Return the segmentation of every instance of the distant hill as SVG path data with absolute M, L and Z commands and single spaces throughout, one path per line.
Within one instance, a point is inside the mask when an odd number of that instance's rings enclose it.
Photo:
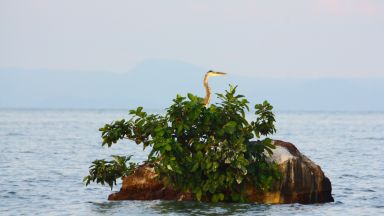
M 203 76 L 208 69 L 181 62 L 164 60 L 149 60 L 140 64 L 130 72 L 123 74 L 100 72 L 87 72 L 19 70 L 0 70 L 0 108 L 119 108 L 128 109 L 140 106 L 153 109 L 164 108 L 168 106 L 177 93 L 184 95 L 188 92 L 204 96 L 205 92 L 202 84 Z M 267 99 L 279 110 L 295 110 L 340 111 L 384 111 L 384 79 L 274 79 L 237 76 L 229 72 L 227 76 L 210 78 L 210 82 L 213 92 L 221 92 L 228 88 L 228 84 L 239 85 L 239 93 L 244 94 L 253 104 Z

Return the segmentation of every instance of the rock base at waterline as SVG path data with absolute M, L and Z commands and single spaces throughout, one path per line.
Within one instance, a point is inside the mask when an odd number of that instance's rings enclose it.
M 274 144 L 276 147 L 270 160 L 276 162 L 282 175 L 281 180 L 275 183 L 272 187 L 270 191 L 261 191 L 251 186 L 246 188 L 245 195 L 250 202 L 254 202 L 272 204 L 295 203 L 305 203 L 303 204 L 316 203 L 333 202 L 334 200 L 331 194 L 332 189 L 330 180 L 324 174 L 320 167 L 300 152 L 293 144 L 275 139 Z M 124 177 L 122 187 L 120 191 L 109 196 L 107 200 L 153 200 L 157 199 L 166 200 L 193 200 L 194 198 L 190 193 L 180 192 L 164 186 L 161 182 L 156 179 L 157 174 L 155 173 L 153 168 L 146 164 L 141 166 L 130 176 Z

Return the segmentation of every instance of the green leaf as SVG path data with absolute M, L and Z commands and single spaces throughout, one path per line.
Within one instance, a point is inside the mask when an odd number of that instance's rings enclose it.
M 199 201 L 201 201 L 202 193 L 201 189 L 200 191 L 199 189 L 197 193 L 196 191 L 196 199 Z
M 224 128 L 225 132 L 230 133 L 228 134 L 233 134 L 236 128 L 237 124 L 235 121 L 230 121 L 224 125 Z
M 223 199 L 225 198 L 223 193 L 219 193 L 218 196 L 219 200 L 221 201 L 225 200 Z
M 190 93 L 187 94 L 187 95 L 189 99 L 193 102 L 195 102 L 197 99 L 197 97 Z
M 170 144 L 168 144 L 165 146 L 165 150 L 170 151 L 172 150 L 170 149 L 172 149 Z
M 192 166 L 191 172 L 195 172 L 199 167 L 199 163 L 196 162 L 193 167 Z

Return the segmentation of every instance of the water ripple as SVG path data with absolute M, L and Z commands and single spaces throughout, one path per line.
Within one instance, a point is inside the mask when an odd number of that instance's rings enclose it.
M 384 170 L 383 149 L 384 113 L 314 113 L 304 112 L 278 113 L 277 120 L 278 132 L 273 138 L 292 142 L 305 154 L 319 164 L 332 183 L 335 203 L 304 205 L 297 204 L 281 205 L 269 205 L 222 203 L 215 204 L 192 202 L 158 201 L 135 201 L 109 202 L 105 199 L 111 192 L 108 188 L 96 185 L 84 186 L 82 179 L 87 173 L 92 159 L 107 158 L 114 154 L 134 154 L 134 161 L 143 161 L 150 149 L 143 153 L 141 147 L 127 141 L 107 149 L 101 147 L 98 128 L 111 121 L 127 117 L 127 111 L 94 111 L 36 110 L 32 111 L 24 110 L 0 111 L 0 215 L 127 215 L 161 215 L 165 214 L 176 215 L 364 215 L 384 215 Z M 115 189 L 120 188 L 120 181 Z

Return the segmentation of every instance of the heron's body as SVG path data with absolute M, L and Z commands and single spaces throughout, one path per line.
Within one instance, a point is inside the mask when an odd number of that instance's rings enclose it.
M 221 76 L 226 74 L 227 73 L 220 72 L 208 71 L 205 76 L 204 79 L 204 85 L 206 92 L 206 96 L 204 100 L 204 103 L 206 107 L 207 107 L 210 102 L 211 96 L 211 88 L 209 86 L 208 82 L 208 78 L 211 76 Z

